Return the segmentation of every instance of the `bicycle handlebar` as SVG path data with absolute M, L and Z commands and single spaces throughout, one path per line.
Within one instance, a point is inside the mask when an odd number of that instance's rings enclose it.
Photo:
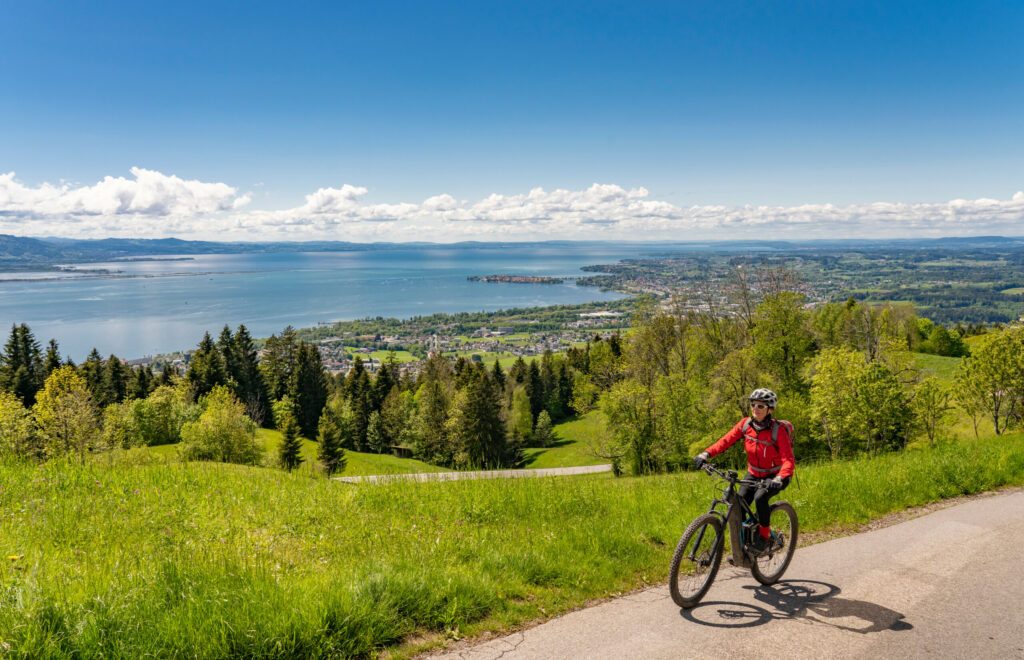
M 757 485 L 763 482 L 770 481 L 770 479 L 760 479 L 748 478 L 738 479 L 738 473 L 732 470 L 728 470 L 724 472 L 718 469 L 710 463 L 706 462 L 702 465 L 701 469 L 711 476 L 716 476 L 731 483 Z

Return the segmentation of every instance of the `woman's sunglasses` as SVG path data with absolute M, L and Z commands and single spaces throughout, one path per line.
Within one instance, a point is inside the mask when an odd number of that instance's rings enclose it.
M 764 409 L 768 409 L 768 405 L 761 403 L 753 403 L 750 408 L 759 410 Z

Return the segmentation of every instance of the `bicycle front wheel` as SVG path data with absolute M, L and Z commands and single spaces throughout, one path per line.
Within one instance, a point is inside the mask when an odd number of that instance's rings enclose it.
M 671 598 L 680 608 L 690 608 L 696 605 L 708 591 L 718 571 L 722 556 L 724 545 L 722 521 L 712 514 L 704 514 L 693 521 L 684 532 L 677 546 L 670 565 L 669 582 Z
M 797 515 L 792 506 L 788 502 L 780 501 L 771 505 L 771 527 L 773 531 L 772 546 L 768 551 L 757 556 L 751 557 L 751 571 L 755 579 L 763 585 L 772 585 L 780 579 L 788 567 L 795 552 L 799 530 Z

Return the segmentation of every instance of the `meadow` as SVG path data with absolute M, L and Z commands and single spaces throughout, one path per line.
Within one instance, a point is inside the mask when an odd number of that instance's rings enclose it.
M 126 460 L 110 465 L 102 461 L 80 465 L 56 461 L 41 466 L 10 464 L 0 466 L 0 543 L 4 559 L 0 571 L 0 647 L 23 657 L 257 656 L 276 657 L 366 656 L 385 650 L 400 656 L 484 631 L 500 631 L 665 579 L 668 560 L 681 529 L 707 504 L 718 484 L 698 473 L 616 479 L 606 476 L 496 481 L 351 485 L 300 473 L 208 463 L 135 463 Z M 847 531 L 886 513 L 952 496 L 1024 483 L 1024 437 L 1018 434 L 803 468 L 785 497 L 796 505 L 804 531 Z

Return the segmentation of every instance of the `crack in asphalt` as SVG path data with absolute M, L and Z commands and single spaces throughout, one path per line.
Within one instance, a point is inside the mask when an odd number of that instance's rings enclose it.
M 497 655 L 489 658 L 489 660 L 499 660 L 507 654 L 516 651 L 521 644 L 525 641 L 525 632 L 520 632 L 513 635 L 518 638 L 514 643 L 507 637 L 500 640 L 494 640 L 500 642 L 508 647 L 503 650 Z M 471 648 L 458 653 L 459 657 L 465 660 L 476 656 L 483 649 L 477 648 L 475 649 Z M 497 651 L 497 649 L 487 649 L 487 652 Z

